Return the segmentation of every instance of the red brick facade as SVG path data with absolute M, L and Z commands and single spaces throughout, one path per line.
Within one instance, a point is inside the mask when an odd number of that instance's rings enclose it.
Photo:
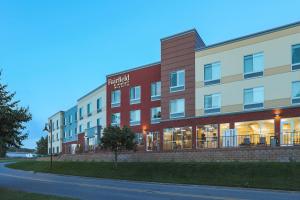
M 137 126 L 131 126 L 132 130 L 137 133 L 143 133 L 151 129 L 158 129 L 158 125 L 151 125 L 150 121 L 151 116 L 150 112 L 152 107 L 160 107 L 160 100 L 155 101 L 151 101 L 151 83 L 158 82 L 160 81 L 160 64 L 158 63 L 146 67 L 142 67 L 136 70 L 130 71 L 107 77 L 107 83 L 109 83 L 109 79 L 112 80 L 116 79 L 121 76 L 121 77 L 129 75 L 129 81 L 124 85 L 120 87 L 113 84 L 107 84 L 107 124 L 111 124 L 111 115 L 114 113 L 120 113 L 121 117 L 120 122 L 121 127 L 124 126 L 130 126 L 130 110 L 141 110 L 141 124 Z M 137 104 L 130 105 L 130 87 L 141 86 L 141 102 Z M 114 90 L 121 90 L 121 106 L 112 108 L 111 103 L 111 95 Z

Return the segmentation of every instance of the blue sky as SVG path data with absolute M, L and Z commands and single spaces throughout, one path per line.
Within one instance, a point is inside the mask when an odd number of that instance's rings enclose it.
M 1 82 L 9 84 L 9 90 L 17 92 L 16 98 L 20 100 L 23 106 L 29 106 L 33 119 L 28 125 L 29 138 L 24 142 L 25 147 L 34 148 L 36 140 L 45 134 L 42 129 L 49 116 L 60 110 L 65 110 L 75 105 L 78 98 L 105 82 L 105 75 L 160 60 L 160 38 L 190 29 L 195 27 L 207 45 L 290 23 L 300 20 L 300 1 L 276 0 L 254 0 L 246 2 L 238 0 L 156 0 L 109 0 L 105 1 L 77 0 L 22 1 L 8 0 L 0 0 L 0 67 L 4 71 Z

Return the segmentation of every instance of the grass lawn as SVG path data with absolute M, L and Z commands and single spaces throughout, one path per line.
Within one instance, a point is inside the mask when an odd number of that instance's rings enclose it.
M 112 163 L 94 162 L 54 162 L 52 172 L 49 168 L 49 162 L 27 161 L 20 162 L 8 165 L 11 168 L 42 172 L 73 175 L 93 177 L 119 179 L 146 181 L 173 183 L 228 186 L 275 189 L 290 190 L 296 190 L 300 191 L 300 163 L 241 163 L 237 162 L 217 163 L 178 163 L 174 162 L 166 163 L 119 163 L 118 168 L 113 170 Z
M 11 200 L 72 200 L 69 198 L 65 198 L 53 196 L 46 195 L 42 195 L 33 193 L 22 192 L 14 190 L 4 189 L 5 188 L 0 188 L 0 195 L 1 193 L 0 199 Z

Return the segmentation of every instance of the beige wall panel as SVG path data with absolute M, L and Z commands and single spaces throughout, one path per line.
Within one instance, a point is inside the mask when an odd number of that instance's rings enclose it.
M 204 87 L 204 82 L 203 81 L 200 81 L 196 82 L 196 88 Z
M 243 40 L 220 46 L 208 49 L 204 51 L 198 51 L 196 55 L 197 56 L 203 56 L 211 54 L 215 54 L 215 53 L 227 51 L 233 49 L 242 48 L 240 47 L 248 46 L 255 43 L 258 43 L 266 41 L 284 37 L 300 33 L 300 26 L 292 28 L 291 28 L 284 30 L 271 33 L 260 36 L 255 37 L 248 39 Z
M 300 33 L 295 34 L 263 42 L 253 44 L 246 46 L 233 49 L 203 56 L 196 51 L 196 81 L 204 81 L 204 65 L 210 63 L 220 61 L 221 63 L 221 77 L 232 76 L 232 75 L 243 74 L 243 59 L 245 55 L 247 55 L 259 52 L 264 52 L 265 61 L 265 70 L 271 68 L 290 65 L 291 63 L 291 47 L 292 45 L 300 43 Z
M 202 109 L 196 109 L 196 116 L 200 116 L 204 115 L 204 110 Z
M 300 71 L 291 72 L 291 46 L 295 44 L 300 44 L 300 27 L 292 28 L 253 38 L 201 51 L 196 52 L 196 61 L 195 78 L 197 83 L 196 86 L 196 110 L 200 110 L 203 109 L 204 101 L 204 95 L 219 93 L 221 94 L 222 113 L 225 112 L 236 112 L 241 111 L 240 106 L 236 108 L 236 105 L 243 105 L 243 89 L 264 86 L 265 92 L 265 107 L 289 106 L 290 102 L 286 100 L 291 98 L 291 85 L 292 81 L 300 80 Z M 249 79 L 245 80 L 243 77 L 243 56 L 264 51 L 264 77 Z M 215 62 L 221 62 L 221 84 L 212 86 L 203 86 L 204 76 L 204 65 Z
M 235 75 L 227 76 L 221 78 L 221 83 L 223 84 L 233 82 L 240 81 L 244 79 L 244 78 L 243 74 L 239 74 Z
M 243 90 L 247 88 L 251 88 L 255 87 L 264 86 L 265 97 L 265 101 L 270 101 L 280 99 L 289 99 L 291 96 L 291 89 L 292 81 L 300 80 L 300 71 L 293 72 L 285 73 L 271 76 L 250 79 L 223 84 L 199 88 L 196 88 L 196 109 L 203 109 L 204 101 L 204 96 L 209 94 L 220 93 L 221 95 L 221 103 L 222 107 L 234 105 L 239 105 L 243 104 Z M 287 104 L 282 106 L 287 106 L 291 104 Z
M 239 104 L 235 105 L 225 106 L 221 108 L 221 113 L 226 113 L 239 112 L 243 111 L 243 104 Z
M 264 71 L 264 75 L 267 76 L 278 74 L 290 72 L 291 70 L 291 65 L 285 65 L 283 66 L 276 67 L 272 68 L 269 68 Z
M 291 99 L 289 98 L 282 98 L 284 99 L 269 100 L 265 101 L 265 103 L 264 107 L 267 108 L 274 108 L 287 106 L 291 105 Z

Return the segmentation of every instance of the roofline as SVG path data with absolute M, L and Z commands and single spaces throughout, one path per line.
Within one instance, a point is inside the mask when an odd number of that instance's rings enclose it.
M 116 73 L 110 74 L 106 76 L 107 78 L 110 77 L 126 73 L 133 71 L 135 71 L 141 69 L 147 68 L 149 67 L 153 67 L 155 65 L 161 64 L 160 60 L 159 62 L 156 62 L 144 65 L 137 67 L 122 71 Z
M 59 111 L 49 117 L 48 120 L 51 120 L 49 119 L 60 113 L 64 113 L 64 111 Z
M 195 49 L 196 53 L 198 51 L 202 51 L 213 48 L 222 46 L 233 43 L 245 40 L 268 34 L 279 31 L 295 27 L 300 25 L 300 21 L 299 21 L 285 25 L 262 31 L 251 34 L 236 38 L 221 42 L 206 46 L 201 48 Z
M 197 34 L 195 35 L 198 35 L 198 37 L 200 37 L 197 31 L 194 27 L 193 29 L 192 29 L 182 32 L 175 34 L 162 38 L 161 37 L 161 42 L 167 40 L 182 36 L 193 32 Z
M 64 111 L 65 113 L 71 110 L 71 109 L 75 109 L 73 108 L 78 107 L 77 103 L 76 105 L 75 105 Z
M 103 84 L 102 84 L 96 88 L 89 92 L 85 95 L 81 97 L 77 100 L 77 102 L 81 101 L 83 99 L 93 93 L 105 86 L 106 86 L 106 82 Z

